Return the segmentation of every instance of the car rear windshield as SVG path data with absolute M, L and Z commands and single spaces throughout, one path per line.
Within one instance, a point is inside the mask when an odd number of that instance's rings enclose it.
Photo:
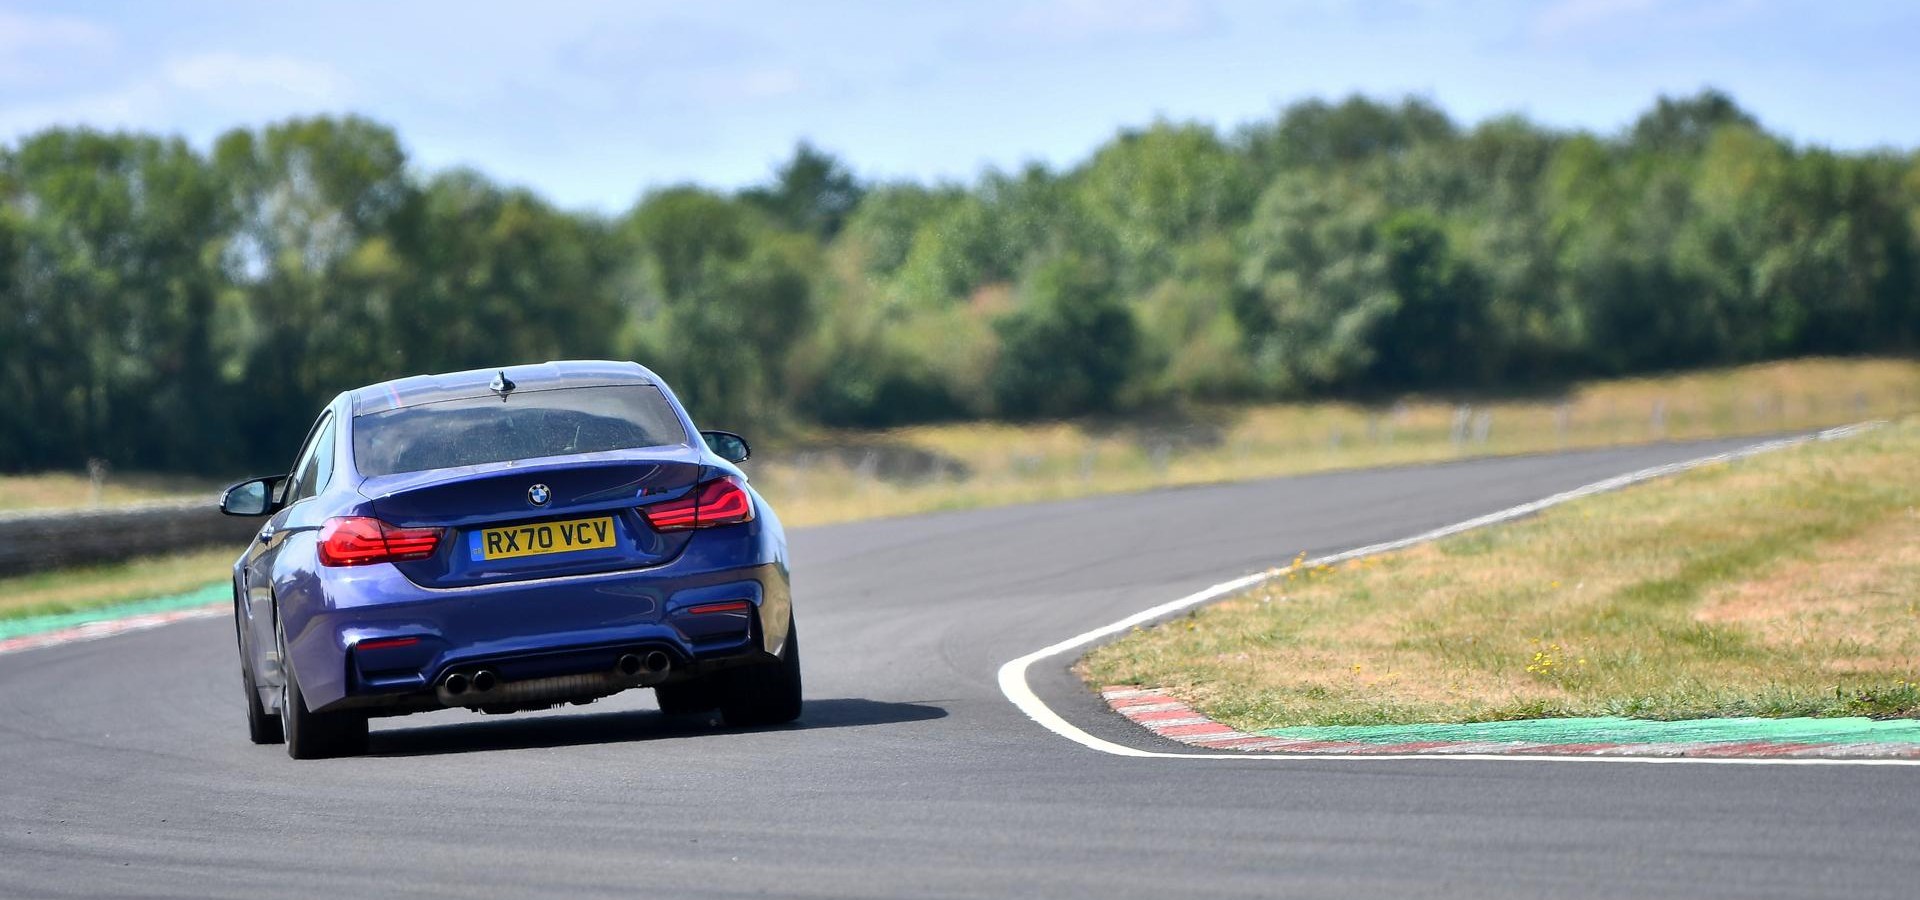
M 656 386 L 631 384 L 513 392 L 503 398 L 493 395 L 432 403 L 355 416 L 353 457 L 360 474 L 368 477 L 517 460 L 688 443 L 687 433 L 672 406 Z

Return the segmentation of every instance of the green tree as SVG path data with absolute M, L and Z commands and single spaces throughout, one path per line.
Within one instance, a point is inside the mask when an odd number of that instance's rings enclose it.
M 526 190 L 502 190 L 475 172 L 458 170 L 434 177 L 424 188 L 419 213 L 405 239 L 405 253 L 416 273 L 412 288 L 400 297 L 393 314 L 395 329 L 415 337 L 404 346 L 405 365 L 411 370 L 446 371 L 512 363 L 617 355 L 625 313 L 613 282 L 607 230 L 599 221 L 563 214 Z
M 842 161 L 803 142 L 764 185 L 735 193 L 685 186 L 654 190 L 616 220 L 571 212 L 468 171 L 416 173 L 392 130 L 358 117 L 312 117 L 228 133 L 208 157 L 176 139 L 54 128 L 0 147 L 0 425 L 0 470 L 77 466 L 98 455 L 124 468 L 222 469 L 278 466 L 319 403 L 338 390 L 393 375 L 575 356 L 632 355 L 669 376 L 704 420 L 882 425 L 951 417 L 1068 415 L 1150 403 L 1522 382 L 1814 353 L 1910 352 L 1920 345 L 1920 154 L 1802 147 L 1769 132 L 1724 93 L 1660 100 L 1618 135 L 1557 131 L 1512 115 L 1462 129 L 1422 99 L 1305 101 L 1224 141 L 1208 126 L 1165 122 L 1119 133 L 1077 166 L 987 172 L 966 185 L 862 184 Z
M 1233 241 L 1225 235 L 1215 235 L 1180 247 L 1172 274 L 1139 299 L 1137 306 L 1142 338 L 1141 369 L 1147 395 L 1153 399 L 1226 400 L 1254 396 L 1257 381 L 1244 348 L 1246 341 L 1234 312 L 1239 260 Z
M 0 162 L 0 190 L 7 210 L 0 223 L 7 274 L 0 278 L 5 291 L 7 362 L 0 370 L 7 396 L 19 417 L 11 441 L 20 464 L 74 467 L 95 456 L 129 467 L 194 468 L 216 458 L 225 424 L 216 413 L 220 387 L 208 342 L 219 273 L 207 261 L 218 252 L 221 225 L 215 190 L 204 163 L 182 141 L 54 129 L 29 138 Z M 211 437 L 213 456 L 198 442 Z
M 1140 132 L 1125 132 L 1099 150 L 1077 177 L 1076 198 L 1089 223 L 1110 236 L 1118 259 L 1122 290 L 1137 291 L 1163 278 L 1171 268 L 1178 246 L 1242 221 L 1249 204 L 1251 173 L 1242 157 L 1233 154 L 1206 125 L 1159 122 Z
M 863 252 L 861 260 L 864 271 L 881 278 L 891 277 L 905 264 L 919 230 L 966 200 L 961 189 L 926 188 L 910 183 L 883 185 L 866 193 L 849 218 L 843 241 L 859 244 Z
M 1400 387 L 1487 382 L 1500 368 L 1501 337 L 1489 327 L 1485 282 L 1481 275 L 1452 251 L 1439 223 L 1431 215 L 1404 210 L 1388 219 L 1381 227 L 1381 242 L 1386 258 L 1384 275 L 1396 302 L 1375 326 L 1370 341 L 1376 353 L 1370 375 L 1375 383 Z
M 1252 125 L 1241 132 L 1240 141 L 1264 178 L 1270 179 L 1286 169 L 1341 166 L 1400 152 L 1423 143 L 1448 141 L 1455 136 L 1455 126 L 1445 113 L 1427 101 L 1409 97 L 1393 105 L 1356 95 L 1336 104 L 1317 99 L 1299 102 L 1285 109 L 1275 122 Z
M 1679 98 L 1660 96 L 1653 108 L 1636 120 L 1630 132 L 1629 144 L 1633 149 L 1656 154 L 1694 154 L 1703 150 L 1716 131 L 1725 126 L 1736 126 L 1757 130 L 1758 122 L 1722 91 L 1708 88 L 1690 97 Z
M 232 131 L 216 142 L 214 163 L 234 226 L 223 261 L 235 288 L 225 293 L 220 318 L 224 362 L 248 394 L 237 416 L 248 456 L 261 464 L 288 462 L 277 458 L 297 443 L 321 404 L 338 391 L 410 371 L 405 348 L 417 336 L 395 327 L 395 311 L 413 286 L 414 273 L 400 246 L 418 209 L 418 188 L 407 176 L 405 155 L 393 131 L 361 118 L 294 119 L 256 132 Z
M 910 305 L 930 310 L 972 295 L 981 288 L 1012 282 L 1033 259 L 1068 252 L 1098 256 L 1092 249 L 1101 243 L 1083 216 L 1071 209 L 1064 184 L 1043 166 L 1032 165 L 1015 174 L 988 172 L 973 191 L 919 227 L 894 288 Z
M 777 388 L 797 338 L 812 326 L 813 296 L 809 274 L 818 268 L 818 249 L 809 237 L 776 234 L 751 210 L 728 198 L 694 188 L 677 188 L 650 194 L 636 208 L 621 228 L 621 238 L 635 250 L 638 267 L 629 277 L 627 304 L 634 329 L 629 344 L 638 356 L 665 374 L 697 415 L 718 420 L 745 420 L 776 415 Z
M 1358 384 L 1373 367 L 1378 352 L 1368 339 L 1396 306 L 1378 227 L 1388 213 L 1378 193 L 1350 179 L 1299 172 L 1281 177 L 1264 193 L 1245 236 L 1245 254 L 1235 312 L 1249 346 L 1255 372 L 1269 390 L 1288 395 Z
M 1139 342 L 1131 311 L 1116 299 L 1111 278 L 1096 264 L 1070 255 L 1039 263 L 1023 285 L 1022 307 L 993 323 L 1002 347 L 992 386 L 997 409 L 1005 415 L 1019 418 L 1080 415 L 1114 410 L 1133 370 Z
M 840 160 L 804 141 L 797 145 L 791 158 L 777 169 L 772 185 L 745 191 L 741 196 L 748 202 L 762 209 L 787 228 L 812 233 L 824 239 L 838 233 L 853 210 L 860 204 L 865 188 Z

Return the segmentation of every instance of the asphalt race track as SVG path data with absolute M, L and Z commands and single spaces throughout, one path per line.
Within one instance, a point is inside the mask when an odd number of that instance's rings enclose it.
M 1636 469 L 1742 445 L 1724 441 L 1323 475 L 828 527 L 794 532 L 796 602 L 805 636 L 808 707 L 801 726 L 740 734 L 658 715 L 645 691 L 562 712 L 501 717 L 452 712 L 376 721 L 371 757 L 302 763 L 246 741 L 230 621 L 205 619 L 99 641 L 0 656 L 0 896 L 500 896 L 1131 897 L 1914 897 L 1920 890 L 1920 767 L 1670 765 L 1448 760 L 1176 760 L 1109 757 L 1064 740 L 1028 721 L 997 690 L 995 670 L 1010 658 L 1211 584 L 1290 559 L 1404 536 Z M 1143 747 L 1156 740 L 1115 716 L 1052 659 L 1032 672 L 1033 688 L 1062 715 L 1095 736 Z

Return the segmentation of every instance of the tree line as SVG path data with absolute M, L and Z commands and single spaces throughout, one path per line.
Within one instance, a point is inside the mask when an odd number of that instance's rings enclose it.
M 701 422 L 756 431 L 805 423 L 839 426 L 1113 413 L 1191 403 L 1528 385 L 1550 380 L 1802 355 L 1913 351 L 1920 333 L 1920 152 L 1835 152 L 1774 136 L 1726 95 L 1710 91 L 1660 101 L 1617 135 L 1557 130 L 1513 116 L 1464 127 L 1422 99 L 1307 101 L 1231 131 L 1170 120 L 1119 133 L 1074 167 L 989 170 L 970 183 L 866 182 L 835 157 L 802 142 L 766 183 L 733 193 L 690 184 L 652 190 L 617 217 L 572 212 L 472 171 L 416 172 L 392 129 L 358 117 L 312 118 L 227 133 L 205 152 L 176 137 L 47 129 L 0 149 L 0 470 L 72 469 L 95 457 L 129 470 L 222 471 L 280 466 L 320 404 L 339 390 L 399 375 L 573 357 L 636 358 L 670 378 Z

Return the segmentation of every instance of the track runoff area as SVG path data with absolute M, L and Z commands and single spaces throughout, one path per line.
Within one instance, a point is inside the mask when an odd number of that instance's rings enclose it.
M 1228 580 L 1050 645 L 1005 663 L 998 671 L 998 686 L 1007 699 L 1039 726 L 1091 750 L 1115 756 L 1186 761 L 1404 760 L 1409 758 L 1544 763 L 1866 766 L 1920 766 L 1920 724 L 1866 720 L 1746 719 L 1676 722 L 1641 722 L 1623 719 L 1540 720 L 1482 725 L 1302 728 L 1243 734 L 1154 689 L 1106 687 L 1101 694 L 1114 711 L 1143 727 L 1143 743 L 1173 742 L 1183 749 L 1145 749 L 1093 736 L 1056 713 L 1031 688 L 1027 673 L 1037 664 L 1085 650 L 1102 641 L 1296 571 L 1378 555 L 1528 516 L 1564 503 L 1705 466 L 1776 451 L 1808 442 L 1846 439 L 1884 423 L 1864 422 L 1638 470 L 1397 540 L 1368 545 Z

